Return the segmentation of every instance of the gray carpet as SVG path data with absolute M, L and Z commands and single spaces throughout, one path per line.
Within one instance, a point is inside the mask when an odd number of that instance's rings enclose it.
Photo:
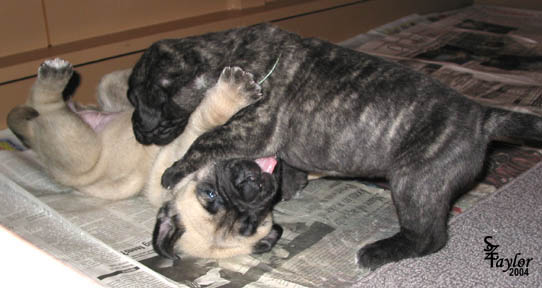
M 454 218 L 450 223 L 450 239 L 446 247 L 435 254 L 416 259 L 409 259 L 382 267 L 359 282 L 355 287 L 542 287 L 542 163 L 523 174 L 465 213 Z M 490 261 L 483 259 L 487 256 L 484 250 L 488 245 L 483 241 L 486 236 L 493 236 L 488 241 L 493 244 L 500 245 L 495 251 L 500 258 L 514 258 L 517 253 L 521 253 L 516 260 L 516 264 L 523 263 L 524 269 L 527 258 L 533 258 L 529 263 L 527 276 L 509 276 L 510 271 L 502 272 L 507 266 L 506 261 L 495 261 L 494 266 L 502 262 L 504 268 L 490 267 Z M 522 272 L 517 269 L 512 272 Z M 519 258 L 524 258 L 523 262 Z

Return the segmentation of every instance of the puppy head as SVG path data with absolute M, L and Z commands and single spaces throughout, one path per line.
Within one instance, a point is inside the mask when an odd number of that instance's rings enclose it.
M 170 39 L 157 42 L 149 48 L 135 65 L 129 80 L 128 98 L 135 109 L 132 116 L 133 129 L 137 140 L 143 144 L 150 144 L 165 145 L 171 142 L 184 130 L 189 116 L 200 102 L 203 96 L 198 89 L 204 89 L 201 76 L 211 70 L 208 63 L 196 47 L 196 41 L 189 38 L 176 40 Z
M 245 160 L 227 160 L 199 171 L 183 184 L 174 200 L 167 202 L 159 211 L 153 235 L 153 245 L 157 253 L 165 258 L 176 259 L 176 250 L 192 256 L 204 258 L 224 258 L 242 254 L 259 253 L 269 251 L 281 236 L 282 231 L 280 227 L 272 224 L 272 209 L 278 198 L 278 186 L 274 175 L 262 172 L 260 166 L 253 161 Z

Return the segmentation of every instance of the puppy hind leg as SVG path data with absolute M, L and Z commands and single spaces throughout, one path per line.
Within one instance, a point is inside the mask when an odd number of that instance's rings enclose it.
M 392 197 L 399 219 L 400 231 L 391 237 L 377 241 L 360 249 L 357 256 L 359 265 L 373 270 L 389 262 L 394 262 L 402 259 L 426 255 L 435 252 L 444 246 L 448 238 L 447 229 L 447 223 L 452 191 L 438 191 L 445 187 L 439 187 L 426 183 L 413 183 L 421 179 L 410 175 L 399 179 L 395 178 L 391 181 Z
M 59 105 L 63 105 L 64 103 L 62 93 L 73 74 L 73 69 L 71 64 L 64 60 L 57 58 L 53 60 L 47 60 L 40 65 L 35 83 L 33 84 L 27 104 L 33 107 L 39 111 L 42 109 L 47 109 L 50 105 L 54 110 Z
M 48 171 L 63 184 L 69 184 L 74 175 L 78 176 L 94 167 L 101 152 L 101 144 L 94 130 L 69 108 L 63 98 L 62 93 L 73 73 L 72 66 L 69 62 L 59 59 L 45 61 L 39 68 L 37 78 L 31 90 L 27 105 L 38 111 L 40 115 L 31 121 L 31 139 L 28 139 L 33 149 L 47 166 Z M 62 176 L 65 181 L 58 178 Z
M 450 207 L 453 201 L 472 184 L 482 167 L 485 153 L 485 145 L 462 145 L 458 143 L 450 146 L 455 147 L 454 153 L 442 153 L 438 159 L 431 159 L 430 164 L 420 167 L 418 163 L 415 167 L 404 167 L 395 171 L 390 178 L 392 197 L 399 218 L 400 232 L 393 236 L 368 245 L 358 251 L 358 264 L 373 269 L 392 261 L 396 261 L 406 258 L 423 256 L 436 252 L 446 244 L 448 236 L 447 231 L 447 223 Z
M 34 147 L 34 133 L 30 122 L 39 116 L 41 111 L 45 112 L 64 107 L 64 102 L 62 96 L 62 92 L 69 81 L 73 73 L 72 67 L 69 62 L 59 59 L 44 61 L 38 69 L 37 77 L 30 91 L 30 93 L 25 105 L 16 107 L 9 112 L 7 119 L 7 124 L 10 129 L 21 141 L 26 147 Z

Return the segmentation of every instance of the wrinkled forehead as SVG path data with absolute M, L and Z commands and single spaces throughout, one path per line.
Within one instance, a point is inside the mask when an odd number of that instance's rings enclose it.
M 176 81 L 185 81 L 191 77 L 196 77 L 195 73 L 202 64 L 202 56 L 200 52 L 191 41 L 180 39 L 172 39 L 158 42 L 152 45 L 144 54 L 136 65 L 133 74 L 132 81 L 136 81 L 144 79 L 153 82 L 158 82 L 157 80 L 167 77 Z
M 176 186 L 176 195 L 173 201 L 177 213 L 181 214 L 183 220 L 194 218 L 194 219 L 203 217 L 203 219 L 207 217 L 209 213 L 203 208 L 197 197 L 196 192 L 197 187 L 200 183 L 193 180 L 191 180 Z
M 201 168 L 197 171 L 184 177 L 172 190 L 173 196 L 177 205 L 182 203 L 181 201 L 186 201 L 190 196 L 190 201 L 196 200 L 196 196 L 197 188 L 208 183 L 215 183 L 215 169 L 213 164 L 209 164 Z
M 175 186 L 172 191 L 174 198 L 178 198 L 185 193 L 195 192 L 196 188 L 200 182 L 204 182 L 211 178 L 214 173 L 214 168 L 212 164 L 209 164 L 190 174 L 186 176 L 177 184 Z

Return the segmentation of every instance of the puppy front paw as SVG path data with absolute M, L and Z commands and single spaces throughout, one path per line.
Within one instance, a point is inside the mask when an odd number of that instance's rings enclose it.
M 40 84 L 48 85 L 55 88 L 62 89 L 64 88 L 72 76 L 73 72 L 73 68 L 71 64 L 67 61 L 59 58 L 54 59 L 46 60 L 39 67 L 37 76 Z
M 166 169 L 161 178 L 161 185 L 165 188 L 169 190 L 173 188 L 185 175 L 177 168 L 174 165 Z
M 234 66 L 236 67 L 225 67 L 220 76 L 219 83 L 228 85 L 232 89 L 237 92 L 240 97 L 244 97 L 248 103 L 252 103 L 257 101 L 262 98 L 261 86 L 254 81 L 254 77 L 252 73 L 244 71 L 242 68 Z

